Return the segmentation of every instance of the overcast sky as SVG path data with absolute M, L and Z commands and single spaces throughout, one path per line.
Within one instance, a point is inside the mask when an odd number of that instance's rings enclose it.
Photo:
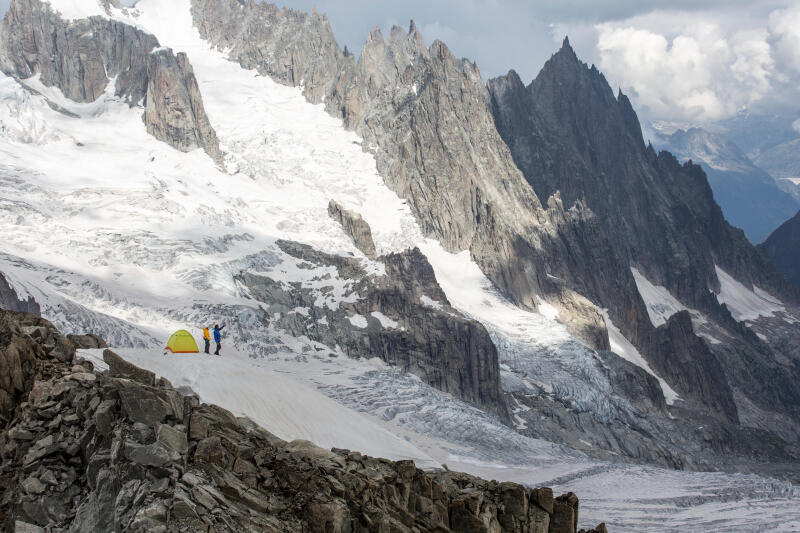
M 630 95 L 642 119 L 687 124 L 704 124 L 728 117 L 745 108 L 798 115 L 800 103 L 800 0 L 618 0 L 614 2 L 591 0 L 286 0 L 276 3 L 308 12 L 315 6 L 319 12 L 327 14 L 339 43 L 358 54 L 371 27 L 378 26 L 385 34 L 395 24 L 405 27 L 413 17 L 428 44 L 439 38 L 458 55 L 476 61 L 485 79 L 506 73 L 512 67 L 528 83 L 568 34 L 578 56 L 588 63 L 597 65 L 613 86 Z M 0 11 L 5 11 L 10 0 L 0 0 Z

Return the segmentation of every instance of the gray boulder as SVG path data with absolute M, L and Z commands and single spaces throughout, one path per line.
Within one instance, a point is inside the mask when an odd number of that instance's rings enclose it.
M 109 373 L 113 376 L 128 378 L 148 386 L 154 386 L 156 381 L 155 374 L 151 371 L 139 368 L 125 360 L 111 350 L 107 349 L 103 351 L 103 360 L 109 367 Z
M 219 165 L 223 158 L 215 132 L 210 123 L 204 109 L 202 99 L 193 70 L 186 55 L 182 53 L 174 55 L 170 49 L 160 48 L 149 53 L 147 59 L 147 89 L 144 119 L 148 132 L 157 138 L 165 141 L 182 151 L 189 151 L 199 148 L 204 149 Z
M 76 349 L 92 349 L 107 348 L 107 344 L 102 338 L 97 335 L 90 333 L 89 334 L 79 335 L 67 335 L 67 338 Z
M 368 258 L 375 259 L 377 255 L 369 224 L 357 213 L 343 208 L 339 203 L 334 200 L 330 200 L 328 207 L 328 212 L 329 216 L 338 222 L 353 241 L 357 248 L 363 252 Z

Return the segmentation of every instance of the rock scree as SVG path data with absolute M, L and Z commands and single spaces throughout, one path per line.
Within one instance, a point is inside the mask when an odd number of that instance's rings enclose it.
M 183 396 L 164 379 L 131 365 L 109 350 L 103 354 L 110 371 L 98 373 L 89 362 L 58 357 L 49 340 L 61 336 L 48 322 L 32 315 L 0 310 L 0 351 L 24 353 L 22 368 L 0 432 L 0 528 L 9 531 L 129 531 L 407 532 L 418 531 L 577 533 L 578 499 L 573 492 L 554 498 L 551 488 L 529 488 L 515 483 L 490 481 L 451 471 L 421 471 L 410 461 L 388 461 L 341 449 L 326 450 L 306 441 L 284 442 L 252 422 L 213 405 L 201 404 L 194 395 Z M 590 531 L 606 531 L 603 524 Z

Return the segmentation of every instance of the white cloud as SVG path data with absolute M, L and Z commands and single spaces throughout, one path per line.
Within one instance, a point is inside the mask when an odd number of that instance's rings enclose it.
M 797 92 L 797 82 L 800 78 L 800 2 L 793 7 L 771 11 L 768 21 L 735 16 L 721 17 L 712 14 L 654 12 L 622 21 L 597 24 L 597 54 L 600 68 L 611 81 L 630 93 L 638 110 L 646 119 L 699 124 L 720 120 L 768 99 L 776 93 Z
M 800 75 L 800 2 L 793 7 L 772 12 L 769 17 L 768 30 L 769 34 L 767 40 L 771 47 L 773 55 L 777 63 L 782 67 L 781 72 L 785 75 Z
M 637 103 L 648 115 L 675 120 L 691 120 L 704 121 L 722 119 L 766 95 L 770 89 L 769 73 L 772 69 L 769 44 L 748 32 L 726 36 L 717 25 L 710 23 L 698 23 L 685 27 L 683 32 L 671 38 L 659 32 L 629 26 L 606 23 L 598 26 L 598 49 L 601 69 L 624 89 L 632 92 Z

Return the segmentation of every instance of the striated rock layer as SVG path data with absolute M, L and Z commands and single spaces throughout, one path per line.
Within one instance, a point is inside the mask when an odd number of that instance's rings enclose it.
M 341 449 L 324 450 L 307 441 L 284 442 L 246 419 L 236 419 L 231 413 L 213 405 L 200 404 L 194 396 L 181 396 L 168 382 L 123 361 L 109 349 L 103 353 L 110 372 L 96 373 L 89 363 L 64 363 L 47 355 L 46 350 L 22 329 L 31 316 L 0 311 L 0 340 L 12 334 L 31 356 L 24 387 L 29 393 L 14 399 L 13 418 L 0 427 L 1 480 L 0 485 L 0 519 L 4 530 L 39 531 L 42 526 L 71 531 L 300 531 L 338 532 L 419 531 L 576 533 L 580 503 L 573 493 L 554 498 L 550 488 L 530 489 L 514 483 L 498 483 L 448 471 L 422 472 L 410 461 L 392 462 Z M 595 531 L 606 531 L 602 523 Z
M 223 158 L 215 132 L 209 121 L 204 109 L 201 95 L 191 66 L 186 55 L 182 53 L 174 55 L 170 49 L 161 48 L 148 54 L 147 75 L 147 88 L 144 120 L 149 133 L 183 151 L 189 151 L 199 147 L 204 149 L 216 162 L 221 163 Z

